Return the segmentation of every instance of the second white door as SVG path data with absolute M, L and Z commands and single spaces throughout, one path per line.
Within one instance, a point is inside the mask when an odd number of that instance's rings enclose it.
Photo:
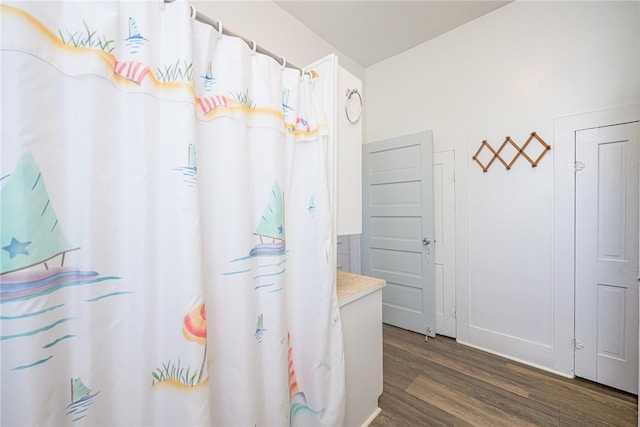
M 575 329 L 576 348 L 575 357 L 575 375 L 633 393 L 638 393 L 638 323 L 639 221 L 639 177 L 638 122 L 584 130 L 576 132 L 576 190 Z

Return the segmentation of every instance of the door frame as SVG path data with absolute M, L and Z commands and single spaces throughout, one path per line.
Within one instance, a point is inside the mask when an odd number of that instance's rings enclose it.
M 456 231 L 457 223 L 455 215 L 456 197 L 455 178 L 456 174 L 455 161 L 455 150 L 434 151 L 433 155 L 434 197 L 434 241 L 435 255 L 434 262 L 436 273 L 436 334 L 457 338 L 456 295 Z M 443 274 L 444 278 L 442 293 L 443 311 L 442 316 L 445 320 L 450 316 L 453 330 L 443 327 L 444 320 L 439 322 L 438 317 L 438 260 L 442 260 L 445 252 L 448 256 L 445 261 Z M 436 186 L 436 165 L 440 163 L 439 159 L 450 161 L 451 170 L 442 170 L 450 175 L 443 175 L 441 179 L 449 181 L 450 191 L 444 191 L 448 187 L 442 182 L 440 190 Z M 453 223 L 449 234 L 445 234 L 444 221 L 438 226 L 436 213 L 439 208 L 444 218 L 447 213 Z M 442 199 L 438 200 L 436 196 L 438 190 L 442 191 Z M 442 251 L 438 250 L 442 247 L 443 241 L 446 246 Z M 450 203 L 445 205 L 447 199 Z
M 554 371 L 571 377 L 575 377 L 574 344 L 575 335 L 575 171 L 575 153 L 576 131 L 637 121 L 640 119 L 640 104 L 636 103 L 621 107 L 557 118 L 554 124 L 554 137 L 555 143 L 554 152 L 553 207 L 553 338 Z

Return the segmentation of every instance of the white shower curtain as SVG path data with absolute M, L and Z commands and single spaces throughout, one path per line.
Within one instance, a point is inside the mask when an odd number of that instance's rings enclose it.
M 257 425 L 341 425 L 344 409 L 344 374 L 341 324 L 336 296 L 331 209 L 329 205 L 326 130 L 316 95 L 316 76 L 283 67 L 271 57 L 255 53 L 241 39 L 219 35 L 213 27 L 193 20 L 191 7 L 183 1 L 166 4 L 159 0 L 142 2 L 56 2 L 0 4 L 1 60 L 0 281 L 1 425 L 38 425 L 136 426 Z

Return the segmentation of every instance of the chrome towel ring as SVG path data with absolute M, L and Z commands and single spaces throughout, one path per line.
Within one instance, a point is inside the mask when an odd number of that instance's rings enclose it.
M 345 113 L 348 121 L 351 123 L 356 123 L 360 119 L 362 112 L 362 98 L 358 90 L 359 89 L 347 89 L 346 92 Z M 349 108 L 350 102 L 353 95 L 357 95 L 359 102 L 359 111 L 357 111 L 357 117 L 354 118 L 350 117 Z

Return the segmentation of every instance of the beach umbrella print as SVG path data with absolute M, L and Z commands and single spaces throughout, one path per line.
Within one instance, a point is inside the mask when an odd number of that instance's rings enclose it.
M 184 319 L 182 331 L 185 338 L 189 341 L 198 343 L 205 346 L 203 358 L 198 378 L 198 383 L 202 382 L 201 381 L 205 365 L 207 350 L 206 318 L 205 304 L 202 303 L 197 306 L 183 317 Z

